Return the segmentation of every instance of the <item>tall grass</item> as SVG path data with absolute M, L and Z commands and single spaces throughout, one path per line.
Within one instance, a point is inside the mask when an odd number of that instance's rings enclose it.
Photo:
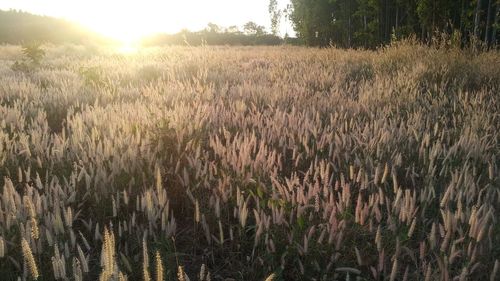
M 405 41 L 377 51 L 365 51 L 287 47 L 175 47 L 143 51 L 131 57 L 98 50 L 89 56 L 80 48 L 50 47 L 38 70 L 29 73 L 15 72 L 10 67 L 19 56 L 14 46 L 0 46 L 0 275 L 3 280 L 144 280 L 222 280 L 227 277 L 239 280 L 354 280 L 499 280 L 500 234 L 499 126 L 500 56 L 497 50 L 478 54 L 452 49 L 432 48 Z

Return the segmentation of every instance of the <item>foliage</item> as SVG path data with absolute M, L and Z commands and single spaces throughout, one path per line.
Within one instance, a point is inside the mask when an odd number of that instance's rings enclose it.
M 246 34 L 251 35 L 255 35 L 259 36 L 265 34 L 265 27 L 257 24 L 254 22 L 251 21 L 244 24 L 243 29 Z
M 264 27 L 252 22 L 248 22 L 243 27 L 243 32 L 239 30 L 236 26 L 225 28 L 213 24 L 209 24 L 206 29 L 198 32 L 193 32 L 185 30 L 175 34 L 160 34 L 146 38 L 142 42 L 143 46 L 174 45 L 188 45 L 192 46 L 207 45 L 280 45 L 286 42 L 283 39 L 275 35 L 267 34 Z
M 457 32 L 463 35 L 461 45 L 463 46 L 475 36 L 481 39 L 487 46 L 497 46 L 499 30 L 496 26 L 500 17 L 500 2 L 476 0 L 472 1 L 462 0 L 368 0 L 291 0 L 293 7 L 291 18 L 299 37 L 309 45 L 318 46 L 327 46 L 332 42 L 335 46 L 373 48 L 381 45 L 390 43 L 391 37 L 404 38 L 415 35 L 423 42 L 430 42 L 435 34 L 445 33 L 450 34 Z
M 21 51 L 24 56 L 23 61 L 15 61 L 11 68 L 13 71 L 27 73 L 31 72 L 40 66 L 41 61 L 45 55 L 45 51 L 41 48 L 41 43 L 37 42 L 33 42 L 28 44 L 23 45 Z
M 27 63 L 24 61 L 15 61 L 14 64 L 11 65 L 11 69 L 16 72 L 28 73 L 32 71 L 32 66 L 31 66 Z
M 34 43 L 27 44 L 22 46 L 22 52 L 26 58 L 31 62 L 29 63 L 36 65 L 40 65 L 40 63 L 42 59 L 45 55 L 45 51 L 41 48 L 41 43 L 37 42 L 32 42 Z
M 271 22 L 271 30 L 273 35 L 278 35 L 279 31 L 279 27 L 282 15 L 282 11 L 278 9 L 278 4 L 277 0 L 269 0 L 269 2 L 268 11 L 270 16 Z
M 82 44 L 89 40 L 96 42 L 103 42 L 107 41 L 102 36 L 88 30 L 74 23 L 52 17 L 36 15 L 25 12 L 13 10 L 5 11 L 0 9 L 0 43 L 17 44 L 22 44 L 25 42 L 48 42 L 56 44 L 67 43 L 73 43 Z
M 103 75 L 103 70 L 98 67 L 80 67 L 78 71 L 83 80 L 85 85 L 99 87 L 104 87 L 106 83 L 106 80 Z

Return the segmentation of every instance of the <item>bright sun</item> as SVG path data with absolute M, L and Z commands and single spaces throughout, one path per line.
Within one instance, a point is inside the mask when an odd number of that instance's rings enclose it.
M 137 51 L 138 43 L 140 39 L 146 36 L 169 29 L 170 20 L 165 20 L 165 16 L 161 16 L 161 11 L 165 11 L 165 7 L 161 6 L 145 9 L 144 6 L 139 5 L 134 1 L 122 1 L 118 3 L 115 1 L 102 1 L 98 9 L 92 6 L 91 8 L 83 7 L 73 18 L 88 27 L 106 36 L 119 41 L 121 44 L 119 51 L 125 53 L 132 53 Z M 175 5 L 171 5 L 170 9 L 176 9 Z M 172 1 L 170 4 L 176 3 Z
M 120 53 L 127 54 L 134 54 L 138 52 L 139 50 L 139 48 L 138 44 L 134 43 L 132 43 L 122 42 L 118 49 L 117 49 Z
M 234 25 L 241 25 L 251 20 L 261 24 L 267 21 L 268 17 L 266 0 L 243 1 L 225 0 L 208 1 L 204 0 L 104 0 L 78 0 L 70 1 L 56 0 L 62 4 L 51 6 L 51 13 L 79 23 L 88 28 L 121 42 L 121 52 L 132 53 L 136 49 L 141 38 L 158 33 L 175 33 L 185 28 L 194 31 L 204 29 L 210 21 L 224 27 Z M 36 2 L 40 0 L 29 0 Z
M 269 19 L 267 8 L 268 0 L 214 0 L 210 1 L 204 0 L 87 0 L 48 0 L 44 1 L 36 0 L 0 0 L 0 7 L 8 5 L 3 2 L 11 3 L 12 8 L 31 11 L 37 14 L 52 16 L 78 23 L 90 29 L 122 42 L 124 50 L 132 50 L 134 45 L 143 37 L 158 33 L 175 33 L 185 29 L 193 31 L 201 30 L 206 27 L 209 22 L 225 27 L 236 25 L 241 27 L 244 23 L 251 20 L 261 25 L 266 23 Z M 285 3 L 291 0 L 278 0 Z
M 125 53 L 133 53 L 137 51 L 138 45 L 139 40 L 143 37 L 149 35 L 154 32 L 155 26 L 151 25 L 147 20 L 131 20 L 127 17 L 123 16 L 117 16 L 111 21 L 98 21 L 94 23 L 92 28 L 102 34 L 111 38 L 119 41 L 121 45 L 118 51 Z
M 95 30 L 107 36 L 111 37 L 120 41 L 124 44 L 132 44 L 138 41 L 142 37 L 147 35 L 153 32 L 154 26 L 150 25 L 146 20 L 132 20 L 124 18 L 122 19 L 116 19 L 111 22 L 106 22 L 96 23 Z

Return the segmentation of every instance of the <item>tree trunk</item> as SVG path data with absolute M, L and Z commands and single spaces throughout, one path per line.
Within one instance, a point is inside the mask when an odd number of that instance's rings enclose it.
M 491 4 L 492 0 L 490 0 L 488 1 L 487 18 L 485 32 L 484 38 L 484 42 L 489 46 L 489 35 L 490 31 L 491 13 Z
M 383 0 L 380 0 L 379 5 L 379 20 L 378 24 L 379 28 L 379 38 L 378 43 L 383 43 L 385 42 L 384 33 L 384 28 L 383 7 Z
M 351 10 L 350 1 L 347 1 L 347 5 L 348 21 L 348 48 L 352 47 L 351 46 Z
M 496 6 L 496 10 L 493 21 L 494 23 L 494 25 L 492 33 L 492 39 L 491 43 L 495 45 L 497 40 L 496 36 L 497 34 L 497 29 L 499 16 L 500 10 L 500 3 L 497 2 Z
M 435 12 L 436 8 L 435 6 L 436 0 L 433 0 L 432 13 L 432 24 L 431 33 L 432 35 L 435 31 Z M 431 39 L 433 38 L 428 38 Z
M 351 48 L 351 15 L 349 15 L 349 20 L 348 18 L 349 23 L 348 26 L 349 24 L 348 33 L 348 47 Z
M 481 0 L 477 0 L 477 3 L 475 12 L 474 29 L 474 35 L 476 38 L 477 40 L 480 36 L 480 29 L 479 31 L 480 18 L 481 4 Z
M 395 23 L 395 28 L 396 32 L 398 30 L 399 14 L 399 10 L 397 5 L 396 3 L 396 8 Z
M 459 22 L 460 22 L 460 31 L 462 35 L 462 38 L 465 38 L 466 36 L 464 25 L 464 21 L 465 15 L 464 17 L 465 9 L 465 1 L 463 0 L 461 0 L 461 6 Z
M 386 0 L 385 4 L 385 38 L 386 42 L 390 42 L 390 35 L 389 18 L 389 0 Z

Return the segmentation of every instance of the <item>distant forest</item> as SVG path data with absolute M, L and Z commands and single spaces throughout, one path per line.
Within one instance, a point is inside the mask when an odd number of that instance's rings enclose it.
M 183 30 L 175 34 L 158 34 L 144 38 L 142 43 L 146 46 L 165 45 L 190 45 L 194 46 L 205 45 L 280 45 L 285 43 L 290 44 L 301 44 L 301 41 L 296 38 L 289 38 L 285 35 L 285 39 L 273 34 L 267 33 L 266 28 L 253 22 L 249 22 L 243 25 L 242 30 L 237 26 L 222 27 L 212 23 L 209 23 L 205 29 L 193 32 L 188 30 Z
M 316 46 L 334 45 L 342 47 L 374 47 L 386 44 L 394 40 L 414 36 L 421 41 L 429 43 L 443 37 L 448 37 L 447 41 L 464 46 L 475 42 L 490 46 L 498 46 L 499 40 L 500 0 L 291 0 L 291 5 L 283 11 L 276 10 L 276 0 L 270 0 L 270 7 L 276 18 L 284 13 L 292 22 L 298 35 L 306 44 Z
M 89 42 L 101 41 L 105 40 L 105 38 L 74 23 L 60 19 L 46 16 L 35 15 L 25 12 L 13 10 L 5 11 L 0 10 L 0 43 L 19 44 L 35 41 L 44 42 L 48 42 L 56 44 L 63 43 L 70 43 L 81 44 Z
M 80 44 L 110 42 L 112 41 L 96 33 L 82 27 L 74 23 L 52 17 L 35 15 L 25 12 L 13 10 L 5 11 L 0 10 L 0 43 L 19 44 L 26 43 L 34 41 L 52 43 L 56 44 L 63 43 L 71 43 Z M 194 32 L 185 30 L 175 34 L 156 34 L 143 39 L 142 44 L 147 46 L 164 45 L 200 45 L 204 44 L 209 45 L 278 45 L 286 42 L 294 44 L 298 44 L 298 40 L 294 38 L 282 38 L 278 36 L 267 33 L 264 26 L 259 25 L 253 22 L 248 22 L 241 28 L 234 26 L 224 28 L 210 22 L 204 30 Z

